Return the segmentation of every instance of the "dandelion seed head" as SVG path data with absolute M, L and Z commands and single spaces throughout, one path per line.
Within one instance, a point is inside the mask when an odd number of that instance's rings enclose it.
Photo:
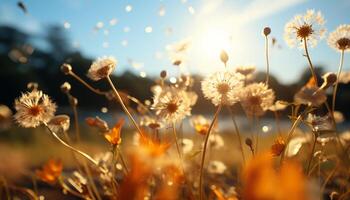
M 69 93 L 71 89 L 71 86 L 69 82 L 64 82 L 60 87 L 61 91 L 64 93 Z
M 227 167 L 226 166 L 223 162 L 219 161 L 217 161 L 213 160 L 215 161 L 210 161 L 208 167 L 208 172 L 212 174 L 222 174 L 226 171 Z
M 343 24 L 345 25 L 340 25 L 337 29 L 329 34 L 328 41 L 329 46 L 339 51 L 350 51 L 350 26 L 348 23 L 347 25 Z
M 273 90 L 268 88 L 268 86 L 263 83 L 252 83 L 254 84 L 247 85 L 240 93 L 240 102 L 244 110 L 248 116 L 260 116 L 264 114 L 266 110 L 268 110 L 273 104 L 275 97 Z
M 69 129 L 70 125 L 70 120 L 69 116 L 65 115 L 55 115 L 48 123 L 48 125 L 51 130 L 56 133 L 63 132 L 67 131 Z
M 60 70 L 61 68 L 61 70 L 65 75 L 69 75 L 67 74 L 71 73 L 72 69 L 72 66 L 69 64 L 66 63 L 62 64 Z
M 15 100 L 15 108 L 17 112 L 14 116 L 15 119 L 18 124 L 23 127 L 28 128 L 32 127 L 33 128 L 38 126 L 42 123 L 46 123 L 50 121 L 54 116 L 56 109 L 56 104 L 52 102 L 50 98 L 45 94 L 44 95 L 42 91 L 35 90 L 22 94 L 22 96 Z
M 218 106 L 219 104 L 228 105 L 232 105 L 238 101 L 238 93 L 241 89 L 243 85 L 243 76 L 237 73 L 229 71 L 225 71 L 221 72 L 217 72 L 205 78 L 202 82 L 201 87 L 204 95 L 207 99 L 211 100 L 214 105 Z
M 105 78 L 110 75 L 116 66 L 117 64 L 117 60 L 113 57 L 109 56 L 111 57 L 105 57 L 99 58 L 93 62 L 88 71 L 88 72 L 87 76 L 91 79 L 95 81 Z
M 306 15 L 297 15 L 285 25 L 285 30 L 284 37 L 287 43 L 291 47 L 295 47 L 298 43 L 300 47 L 303 47 L 304 40 L 314 48 L 317 44 L 318 40 L 322 39 L 325 35 L 326 30 L 324 27 L 325 21 L 321 13 L 322 12 L 316 12 L 313 10 L 307 10 Z

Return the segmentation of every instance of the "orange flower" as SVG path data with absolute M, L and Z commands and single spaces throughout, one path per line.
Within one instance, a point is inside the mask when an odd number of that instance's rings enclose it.
M 278 137 L 275 141 L 273 145 L 271 147 L 271 151 L 272 155 L 276 157 L 280 155 L 282 155 L 280 154 L 284 151 L 285 147 L 285 143 L 282 137 Z
M 45 182 L 50 184 L 55 183 L 58 178 L 61 174 L 63 167 L 63 165 L 61 161 L 59 160 L 50 159 L 42 168 L 41 170 L 37 170 L 36 173 L 37 177 L 41 180 Z
M 121 130 L 124 123 L 125 122 L 123 118 L 121 118 L 111 130 L 103 136 L 107 139 L 108 143 L 109 142 L 113 145 L 119 145 L 121 142 Z
M 164 143 L 155 140 L 149 137 L 145 136 L 140 138 L 140 143 L 145 153 L 152 157 L 157 157 L 162 155 L 167 151 L 171 144 L 172 143 L 166 142 L 162 142 Z
M 196 132 L 202 135 L 206 135 L 208 131 L 209 127 L 209 124 L 203 124 L 205 125 L 200 124 L 196 124 L 194 128 L 195 128 Z
M 217 200 L 238 200 L 238 198 L 234 195 L 230 195 L 229 197 L 225 197 L 225 196 L 220 188 L 219 188 L 214 185 L 213 186 L 212 184 L 211 189 L 216 196 L 217 198 Z
M 262 154 L 255 157 L 251 161 L 247 163 L 243 173 L 243 182 L 244 186 L 243 191 L 243 199 L 248 200 L 275 199 L 273 200 L 304 200 L 308 199 L 306 192 L 306 179 L 303 174 L 300 166 L 296 163 L 290 161 L 286 161 L 281 167 L 280 171 L 276 171 L 273 166 L 273 160 L 271 154 Z

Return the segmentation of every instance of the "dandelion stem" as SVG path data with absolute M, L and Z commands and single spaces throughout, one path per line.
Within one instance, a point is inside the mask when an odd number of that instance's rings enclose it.
M 145 137 L 144 136 L 141 130 L 135 120 L 132 116 L 130 112 L 129 112 L 122 99 L 109 76 L 106 77 L 113 91 L 116 96 L 116 97 L 121 105 L 124 111 L 132 122 L 135 127 L 139 133 L 141 137 Z
M 275 120 L 276 126 L 278 133 L 279 137 L 280 136 L 282 135 L 281 131 L 280 122 L 279 115 L 278 111 L 274 111 Z
M 309 174 L 311 165 L 314 155 L 314 153 L 315 149 L 318 136 L 318 135 L 317 131 L 316 134 L 314 131 L 314 139 L 311 151 L 309 158 L 308 164 L 306 172 L 307 175 L 311 175 Z
M 265 39 L 265 50 L 266 66 L 266 84 L 268 87 L 269 81 L 269 54 L 268 41 L 268 37 L 266 34 Z
M 203 173 L 205 158 L 207 146 L 209 138 L 212 128 L 213 128 L 216 121 L 221 110 L 222 106 L 221 104 L 220 104 L 217 109 L 217 110 L 209 127 L 205 140 L 203 150 L 201 161 L 200 172 L 199 188 L 199 192 L 200 200 L 204 199 L 203 198 L 203 183 L 202 185 L 203 177 Z
M 338 67 L 337 78 L 333 91 L 332 100 L 332 113 L 331 113 L 334 118 L 335 105 L 336 103 L 336 97 L 339 81 L 339 80 L 341 73 L 343 65 L 344 57 L 344 50 L 341 51 L 341 52 L 339 68 Z
M 54 137 L 62 144 L 68 148 L 83 156 L 84 157 L 94 164 L 94 165 L 99 166 L 97 161 L 92 158 L 92 157 L 85 153 L 75 148 L 68 144 L 59 137 L 56 133 L 52 131 L 46 123 L 43 123 L 45 126 Z
M 119 157 L 122 163 L 126 173 L 127 175 L 129 172 L 127 165 L 120 149 L 118 145 L 117 149 Z
M 240 147 L 243 163 L 244 165 L 246 161 L 244 152 L 243 148 L 242 139 L 238 126 L 236 122 L 234 114 L 231 108 L 229 107 L 228 106 L 229 113 L 230 111 L 231 116 L 234 126 L 235 130 L 239 143 L 239 149 Z
M 315 81 L 316 85 L 318 85 L 318 81 L 316 73 L 311 60 L 310 56 L 308 51 L 307 40 L 306 38 L 303 38 L 304 45 L 305 55 L 306 56 L 309 63 L 310 70 Z
M 76 135 L 76 139 L 79 143 L 80 141 L 80 129 L 79 125 L 78 116 L 77 106 L 75 105 L 74 104 L 70 99 L 70 102 L 72 102 L 71 105 L 73 111 L 74 117 L 75 129 Z M 75 98 L 70 95 L 69 96 L 69 97 L 70 98 Z
M 95 93 L 101 95 L 105 95 L 106 93 L 97 89 L 96 89 L 89 84 L 85 81 L 82 79 L 72 71 L 70 71 L 69 74 L 70 75 L 73 77 L 85 86 L 90 90 Z
M 180 148 L 178 141 L 178 139 L 176 130 L 175 121 L 172 125 L 173 133 L 174 137 L 177 150 L 177 151 L 181 165 L 183 172 L 184 174 L 184 169 L 182 161 L 182 156 Z

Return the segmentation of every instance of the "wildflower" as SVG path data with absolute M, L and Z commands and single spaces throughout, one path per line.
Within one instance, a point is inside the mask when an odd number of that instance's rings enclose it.
M 340 25 L 336 30 L 329 34 L 328 41 L 329 46 L 339 51 L 350 51 L 350 25 L 347 25 L 343 24 L 345 25 Z
M 182 151 L 185 155 L 186 154 L 192 151 L 194 144 L 192 140 L 191 139 L 183 138 L 180 143 L 180 146 L 182 147 Z
M 68 130 L 70 125 L 70 120 L 69 116 L 65 115 L 58 115 L 54 117 L 48 122 L 48 124 L 49 128 L 54 132 L 58 133 L 59 132 L 63 131 L 64 132 Z
M 224 193 L 222 189 L 217 187 L 218 186 L 213 185 L 209 188 L 213 191 L 217 198 L 217 200 L 238 200 L 237 195 L 236 188 L 234 187 L 230 187 L 226 193 Z
M 217 72 L 207 77 L 203 80 L 201 85 L 204 96 L 208 99 L 211 100 L 214 105 L 217 106 L 220 104 L 225 105 L 232 105 L 238 101 L 238 93 L 243 85 L 242 78 L 243 80 L 243 76 L 239 74 L 234 72 L 225 71 L 223 72 Z
M 201 115 L 197 115 L 192 117 L 191 116 L 190 123 L 193 128 L 194 126 L 195 131 L 200 134 L 202 135 L 206 135 L 208 131 L 210 125 L 210 121 Z
M 214 149 L 218 149 L 224 146 L 224 141 L 222 137 L 218 134 L 211 134 L 209 137 L 209 143 L 210 147 Z
M 260 116 L 264 114 L 266 110 L 270 108 L 273 104 L 275 97 L 274 93 L 272 89 L 268 89 L 267 85 L 263 83 L 254 83 L 247 86 L 241 91 L 240 96 L 240 102 L 245 112 L 248 116 Z
M 304 15 L 297 15 L 290 21 L 285 25 L 285 32 L 284 37 L 287 43 L 290 47 L 294 47 L 298 42 L 301 48 L 305 39 L 313 48 L 317 45 L 318 40 L 323 38 L 325 34 L 326 30 L 324 27 L 325 21 L 320 11 L 316 13 L 314 10 L 307 10 L 306 14 Z
M 247 77 L 251 75 L 255 72 L 256 68 L 255 66 L 239 66 L 237 67 L 236 67 L 235 71 L 238 73 L 242 74 L 243 76 Z
M 93 80 L 96 81 L 105 78 L 110 75 L 116 66 L 117 65 L 117 61 L 115 58 L 111 57 L 101 57 L 103 58 L 99 58 L 93 62 L 88 71 L 88 77 Z
M 269 107 L 269 110 L 274 112 L 283 110 L 288 106 L 288 102 L 277 100 L 279 101 L 276 101 L 273 105 Z
M 280 137 L 276 139 L 274 143 L 271 147 L 271 151 L 272 155 L 276 157 L 280 155 L 281 155 L 281 154 L 284 150 L 286 145 L 285 144 L 285 140 L 284 142 L 283 138 Z
M 148 137 L 145 136 L 138 139 L 140 139 L 140 146 L 142 150 L 142 153 L 144 153 L 148 156 L 153 157 L 157 157 L 161 156 L 167 151 L 171 144 L 167 142 L 160 142 Z
M 100 132 L 107 132 L 109 129 L 108 124 L 103 120 L 98 117 L 92 118 L 93 117 L 89 117 L 85 119 L 86 122 L 89 126 L 98 128 Z
M 154 102 L 152 106 L 152 109 L 156 110 L 156 114 L 163 119 L 168 122 L 173 122 L 184 119 L 186 116 L 190 116 L 192 107 L 195 104 L 197 96 L 195 93 L 186 91 L 171 87 L 162 90 L 159 94 L 155 94 L 154 98 Z
M 210 161 L 208 167 L 208 172 L 212 174 L 223 174 L 227 168 L 225 164 L 224 163 L 220 161 L 217 161 L 213 160 L 215 161 Z
M 306 192 L 306 179 L 303 174 L 300 166 L 296 163 L 289 161 L 285 162 L 281 167 L 280 170 L 276 171 L 273 165 L 273 161 L 272 157 L 268 154 L 263 154 L 255 157 L 249 162 L 248 162 L 243 171 L 243 185 L 242 198 L 246 200 L 275 199 L 273 200 L 304 200 L 308 199 Z
M 105 139 L 110 143 L 113 145 L 119 145 L 121 142 L 121 135 L 120 137 L 122 127 L 124 123 L 124 119 L 121 118 L 116 124 L 108 133 L 104 134 Z
M 18 124 L 26 128 L 35 127 L 39 126 L 41 123 L 45 123 L 49 122 L 54 115 L 56 110 L 56 104 L 52 102 L 50 98 L 45 94 L 41 91 L 36 90 L 29 92 L 24 94 L 19 98 L 15 100 L 15 108 L 17 112 L 14 117 Z
M 64 82 L 60 87 L 61 91 L 64 93 L 69 93 L 71 89 L 71 87 L 70 83 L 66 82 Z
M 155 117 L 147 116 L 143 116 L 140 121 L 140 125 L 143 126 L 149 127 L 150 128 L 154 130 L 162 128 L 163 126 L 162 122 L 156 118 Z
M 36 173 L 37 177 L 41 180 L 45 182 L 50 184 L 55 183 L 58 178 L 61 174 L 63 167 L 62 162 L 59 160 L 50 159 L 42 168 L 41 170 L 37 170 Z
M 316 85 L 313 78 L 311 78 L 309 82 L 304 86 L 295 94 L 294 99 L 295 103 L 300 104 L 305 104 L 311 106 L 317 107 L 323 104 L 327 99 L 326 95 L 324 91 L 319 89 Z

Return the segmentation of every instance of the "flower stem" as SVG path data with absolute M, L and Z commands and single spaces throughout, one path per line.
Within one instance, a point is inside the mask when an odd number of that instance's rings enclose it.
M 266 84 L 268 87 L 269 81 L 269 53 L 268 42 L 268 38 L 266 34 L 265 39 L 265 50 L 266 66 Z
M 179 143 L 178 144 L 178 139 L 176 130 L 175 121 L 172 125 L 173 133 L 174 137 L 177 150 L 177 151 L 179 158 L 180 163 L 183 173 L 184 177 L 185 176 L 185 172 L 183 164 L 182 156 Z
M 311 60 L 310 56 L 308 51 L 307 40 L 306 38 L 303 38 L 304 45 L 305 55 L 306 56 L 309 63 L 310 70 L 315 81 L 316 85 L 318 85 L 318 81 L 316 73 Z
M 333 90 L 332 101 L 332 116 L 334 116 L 335 107 L 336 101 L 336 95 L 338 87 L 339 81 L 339 80 L 341 73 L 343 65 L 344 57 L 344 50 L 341 51 L 340 62 L 337 74 L 337 79 Z
M 314 135 L 314 139 L 311 151 L 309 158 L 308 164 L 306 172 L 307 175 L 311 175 L 309 174 L 311 165 L 314 155 L 314 153 L 315 149 L 318 136 L 318 133 L 315 133 Z
M 45 126 L 54 137 L 63 145 L 77 153 L 81 155 L 94 164 L 94 165 L 99 166 L 97 161 L 92 158 L 92 157 L 85 153 L 75 148 L 68 144 L 59 137 L 56 133 L 52 131 L 46 123 L 43 123 Z
M 244 152 L 243 147 L 242 141 L 241 137 L 242 138 L 237 124 L 235 118 L 234 114 L 231 108 L 229 107 L 228 106 L 229 113 L 230 111 L 231 116 L 234 126 L 237 137 L 239 141 L 239 149 L 240 147 L 243 163 L 244 165 L 246 161 Z
M 139 133 L 141 137 L 144 137 L 143 133 L 139 127 L 135 120 L 132 116 L 130 112 L 129 112 L 122 99 L 109 76 L 106 77 L 113 91 L 116 96 L 117 99 L 121 105 L 124 111 L 132 122 L 135 127 Z
M 221 103 L 218 107 L 213 119 L 209 127 L 205 140 L 203 150 L 201 161 L 200 172 L 199 188 L 199 192 L 200 200 L 204 199 L 203 198 L 203 187 L 202 183 L 203 179 L 203 172 L 205 159 L 206 151 L 209 139 L 210 134 L 212 129 L 213 128 L 216 121 L 221 110 L 222 106 Z

